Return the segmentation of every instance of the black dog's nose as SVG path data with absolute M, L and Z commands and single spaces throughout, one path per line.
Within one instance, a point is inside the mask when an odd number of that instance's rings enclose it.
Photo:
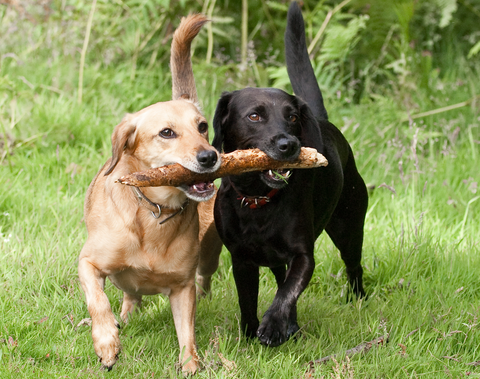
M 204 151 L 200 151 L 197 155 L 197 160 L 202 168 L 203 168 L 207 169 L 212 167 L 217 163 L 218 157 L 217 152 L 212 150 L 202 150 Z
M 295 154 L 296 155 L 298 155 L 300 147 L 299 141 L 295 138 L 283 136 L 279 138 L 278 138 L 276 142 L 276 146 L 277 148 L 282 154 L 285 158 L 296 158 Z

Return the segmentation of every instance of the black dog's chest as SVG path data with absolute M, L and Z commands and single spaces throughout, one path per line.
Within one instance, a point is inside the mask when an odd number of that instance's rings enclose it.
M 248 260 L 260 266 L 274 267 L 283 264 L 287 264 L 295 253 L 292 249 L 291 242 L 291 238 L 286 238 L 292 234 L 283 226 L 288 224 L 279 219 L 284 217 L 271 208 L 269 213 L 259 209 L 241 209 L 249 215 L 237 218 L 238 231 L 234 234 L 233 238 L 226 241 L 227 247 L 231 243 L 237 246 L 242 246 L 242 249 L 232 249 L 231 252 L 236 251 L 241 255 L 242 260 Z M 273 208 L 272 203 L 264 206 Z
M 288 264 L 293 257 L 294 253 L 288 245 L 281 239 L 269 238 L 265 238 L 266 236 L 259 234 L 252 234 L 242 240 L 244 248 L 241 250 L 242 260 L 251 262 L 259 266 L 272 267 L 276 267 L 280 265 Z

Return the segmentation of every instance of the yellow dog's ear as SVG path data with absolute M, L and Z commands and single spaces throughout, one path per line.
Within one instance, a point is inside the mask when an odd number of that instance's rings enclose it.
M 112 135 L 112 158 L 111 163 L 109 167 L 106 171 L 104 175 L 109 175 L 114 169 L 120 160 L 123 154 L 124 150 L 134 147 L 135 138 L 136 124 L 132 122 L 131 115 L 127 114 L 117 126 L 116 126 Z

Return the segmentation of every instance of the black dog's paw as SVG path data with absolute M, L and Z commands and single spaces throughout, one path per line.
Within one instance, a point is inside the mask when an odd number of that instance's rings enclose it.
M 297 323 L 296 322 L 294 323 L 289 324 L 287 331 L 287 339 L 288 339 L 293 336 L 295 336 L 294 337 L 296 341 L 296 334 L 300 329 Z
M 242 317 L 241 325 L 241 329 L 247 339 L 252 339 L 257 337 L 257 330 L 259 325 L 258 318 L 257 320 L 253 319 L 248 321 L 248 322 L 244 319 Z
M 295 323 L 289 324 L 287 318 L 283 318 L 279 315 L 273 315 L 268 312 L 264 316 L 262 322 L 259 327 L 256 334 L 262 344 L 272 347 L 275 347 L 280 345 L 287 341 L 291 335 L 295 334 L 299 329 L 298 325 Z
M 353 287 L 352 289 L 351 285 L 346 292 L 346 296 L 345 299 L 347 303 L 351 303 L 355 301 L 355 300 L 358 301 L 362 300 L 364 301 L 368 299 L 368 295 L 364 291 L 363 287 L 359 289 L 357 287 Z
M 244 333 L 246 338 L 249 339 L 253 339 L 253 338 L 257 337 L 257 329 L 247 327 Z
M 282 344 L 287 340 L 285 332 L 277 329 L 270 324 L 264 325 L 262 323 L 257 331 L 257 336 L 262 344 L 272 347 L 278 346 Z

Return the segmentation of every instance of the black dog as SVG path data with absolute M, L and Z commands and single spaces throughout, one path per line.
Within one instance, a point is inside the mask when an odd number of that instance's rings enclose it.
M 247 336 L 257 336 L 263 344 L 277 347 L 298 331 L 296 304 L 299 297 L 310 281 L 314 270 L 314 246 L 316 238 L 325 229 L 341 253 L 350 283 L 358 296 L 363 295 L 361 256 L 364 220 L 368 201 L 367 191 L 363 180 L 357 171 L 351 148 L 339 130 L 328 121 L 321 94 L 307 52 L 302 14 L 297 4 L 293 2 L 289 10 L 285 39 L 287 69 L 296 97 L 277 89 L 250 88 L 223 94 L 218 104 L 214 118 L 215 135 L 213 145 L 219 150 L 230 152 L 237 149 L 259 148 L 273 159 L 288 161 L 297 158 L 301 146 L 314 147 L 327 158 L 329 166 L 315 169 L 284 170 L 259 172 L 223 178 L 215 204 L 216 225 L 221 238 L 231 254 L 241 313 L 241 325 Z M 257 316 L 257 307 L 259 280 L 259 266 L 268 266 L 276 278 L 278 290 L 272 304 L 264 315 L 260 326 Z

